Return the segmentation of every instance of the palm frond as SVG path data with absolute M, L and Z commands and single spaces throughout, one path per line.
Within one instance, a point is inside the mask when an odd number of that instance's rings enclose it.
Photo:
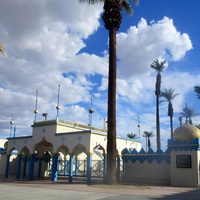
M 183 108 L 183 109 L 181 113 L 180 112 L 181 116 L 181 117 L 185 117 L 186 119 L 186 123 L 189 118 L 189 123 L 192 124 L 192 118 L 199 115 L 200 114 L 196 112 L 194 108 L 188 107 L 187 108 L 187 103 L 185 108 Z
M 138 135 L 134 133 L 128 133 L 127 136 L 128 138 L 133 139 Z
M 130 4 L 130 0 L 119 0 L 120 3 L 122 7 L 126 13 L 127 15 L 131 15 L 133 12 L 133 10 Z M 78 0 L 79 3 L 82 3 L 95 4 L 104 2 L 105 4 L 105 0 Z M 139 5 L 139 0 L 132 0 L 135 5 Z
M 143 133 L 145 134 L 141 135 L 146 138 L 154 137 L 155 136 L 153 132 L 154 131 L 144 131 Z
M 155 60 L 154 60 L 150 66 L 152 69 L 156 70 L 157 73 L 159 73 L 163 71 L 166 67 L 166 60 L 160 61 L 157 59 Z
M 103 0 L 78 0 L 79 3 L 86 3 L 91 4 L 95 4 L 100 3 L 105 1 Z
M 170 102 L 178 95 L 180 94 L 178 93 L 174 94 L 174 89 L 170 88 L 171 89 L 165 89 L 163 92 L 162 91 L 160 96 L 166 99 L 160 101 L 160 102 L 164 102 L 165 101 Z
M 0 42 L 0 53 L 3 54 L 4 54 L 4 48 L 2 44 Z

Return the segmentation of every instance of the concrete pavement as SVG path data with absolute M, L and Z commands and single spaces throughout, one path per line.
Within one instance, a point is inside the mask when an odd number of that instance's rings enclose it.
M 45 179 L 29 181 L 25 179 L 21 180 L 21 179 L 16 180 L 13 176 L 6 179 L 2 177 L 0 179 L 0 199 L 5 200 L 27 200 L 25 199 L 34 200 L 58 200 L 62 199 L 76 200 L 80 199 L 81 200 L 154 200 L 158 199 L 163 200 L 187 200 L 196 200 L 200 198 L 200 189 L 194 188 L 172 187 L 155 186 L 135 185 L 120 185 L 112 186 L 106 185 L 99 183 L 88 185 L 83 182 L 77 181 L 69 185 L 67 179 L 62 179 L 55 182 L 50 181 L 50 179 Z

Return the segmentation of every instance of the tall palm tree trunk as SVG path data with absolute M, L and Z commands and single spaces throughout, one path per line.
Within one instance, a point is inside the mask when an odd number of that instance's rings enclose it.
M 173 139 L 173 107 L 171 101 L 170 101 L 168 105 L 168 115 L 170 118 L 170 123 L 171 135 L 171 139 Z
M 150 136 L 149 138 L 148 136 L 148 151 L 151 147 Z
M 114 184 L 117 182 L 116 169 L 116 32 L 115 28 L 113 28 L 109 30 L 109 72 L 108 91 L 108 119 L 107 148 L 107 166 L 106 179 L 106 183 L 110 184 Z
M 156 95 L 156 125 L 157 139 L 157 148 L 158 150 L 161 146 L 160 135 L 160 124 L 159 109 L 159 95 Z
M 173 139 L 173 117 L 170 116 L 170 121 L 171 135 L 171 139 Z

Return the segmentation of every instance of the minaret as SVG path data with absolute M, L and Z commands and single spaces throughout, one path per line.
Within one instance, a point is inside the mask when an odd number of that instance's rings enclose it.
M 94 111 L 92 107 L 92 102 L 93 98 L 91 96 L 91 106 L 89 110 L 88 109 L 89 115 L 89 124 L 88 124 L 91 128 L 92 126 L 92 115 Z
M 11 138 L 12 131 L 12 127 L 14 123 L 13 118 L 14 113 L 12 113 L 12 115 L 10 123 L 11 127 L 10 125 L 10 136 Z
M 38 101 L 38 90 L 36 90 L 36 101 L 34 113 L 35 113 L 35 120 L 34 120 L 36 123 L 36 117 L 38 113 L 37 107 Z
M 58 89 L 57 102 L 57 107 L 56 105 L 57 113 L 57 118 L 58 120 L 58 115 L 60 107 L 59 105 L 60 101 L 59 103 L 60 99 L 60 84 L 58 84 Z

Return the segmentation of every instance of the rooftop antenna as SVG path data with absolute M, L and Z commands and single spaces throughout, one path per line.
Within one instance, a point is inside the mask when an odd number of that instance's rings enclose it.
M 57 118 L 58 120 L 58 115 L 60 107 L 59 105 L 60 95 L 60 84 L 58 84 L 58 89 L 57 102 L 57 107 L 56 105 L 57 113 Z
M 38 90 L 36 90 L 36 101 L 34 113 L 35 113 L 35 123 L 36 121 L 36 117 L 38 113 L 37 107 L 38 101 Z
M 10 123 L 11 127 L 10 125 L 10 136 L 11 138 L 12 129 L 13 123 L 14 125 L 13 117 L 14 113 L 12 113 L 12 115 Z
M 140 123 L 140 117 L 138 115 L 138 126 L 137 124 L 138 128 L 139 139 L 140 141 L 140 126 L 141 128 Z
M 16 125 L 14 128 L 14 132 L 13 136 L 15 139 L 16 133 Z
M 89 115 L 89 124 L 88 124 L 91 128 L 92 126 L 92 115 L 94 111 L 92 107 L 92 102 L 93 98 L 91 96 L 91 106 L 89 110 L 88 109 Z

